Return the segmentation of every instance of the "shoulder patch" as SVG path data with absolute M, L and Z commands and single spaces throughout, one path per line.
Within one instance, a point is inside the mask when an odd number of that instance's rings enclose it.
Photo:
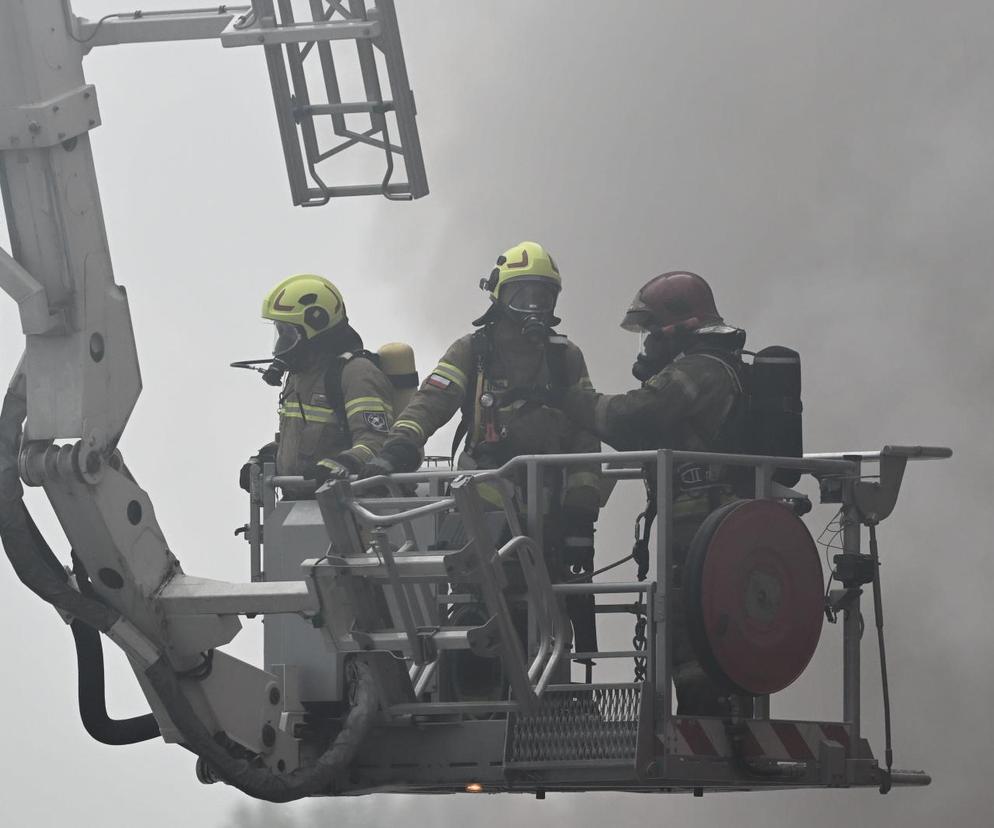
M 368 427 L 372 430 L 383 433 L 388 433 L 388 425 L 386 415 L 381 412 L 363 412 L 363 418 Z
M 447 389 L 452 384 L 451 380 L 436 373 L 432 373 L 426 380 L 426 385 L 428 385 L 443 390 Z

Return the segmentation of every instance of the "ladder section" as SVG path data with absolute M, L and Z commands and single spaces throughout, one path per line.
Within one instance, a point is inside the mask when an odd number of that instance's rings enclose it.
M 381 195 L 391 200 L 411 200 L 427 195 L 428 189 L 416 120 L 414 97 L 409 83 L 393 0 L 254 0 L 251 11 L 234 18 L 220 37 L 224 47 L 263 45 L 294 205 L 321 206 L 338 196 Z M 334 165 L 332 159 L 355 147 L 368 147 L 382 157 L 382 174 L 372 183 L 327 185 L 325 167 Z M 352 77 L 363 92 L 347 100 L 343 89 Z
M 541 550 L 534 540 L 517 532 L 498 548 L 489 529 L 477 481 L 467 476 L 453 481 L 449 496 L 391 514 L 376 514 L 354 500 L 349 483 L 340 480 L 320 489 L 316 496 L 331 543 L 327 556 L 303 563 L 309 584 L 321 607 L 320 625 L 332 648 L 342 652 L 387 651 L 407 659 L 414 699 L 425 698 L 444 651 L 466 650 L 484 659 L 498 658 L 507 689 L 502 699 L 449 701 L 432 692 L 428 701 L 402 701 L 389 707 L 392 715 L 471 715 L 518 710 L 533 711 L 567 652 L 571 633 L 560 601 L 553 589 Z M 455 513 L 463 524 L 468 542 L 458 550 L 435 552 L 419 549 L 410 522 L 427 514 Z M 446 625 L 433 610 L 439 604 L 463 599 L 478 603 L 487 620 L 477 625 Z M 512 581 L 523 589 L 528 618 L 536 632 L 537 648 L 529 660 L 511 605 Z M 402 526 L 407 539 L 395 548 L 387 533 L 392 526 Z

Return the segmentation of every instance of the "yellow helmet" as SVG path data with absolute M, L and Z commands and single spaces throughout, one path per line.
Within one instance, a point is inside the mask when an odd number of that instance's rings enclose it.
M 277 342 L 273 355 L 285 354 L 302 341 L 308 341 L 348 321 L 344 302 L 341 293 L 330 281 L 317 275 L 300 274 L 286 278 L 273 288 L 263 301 L 261 317 L 274 321 L 277 329 Z
M 500 299 L 502 290 L 509 282 L 526 279 L 543 282 L 553 287 L 557 294 L 561 288 L 561 278 L 558 268 L 549 252 L 541 245 L 535 242 L 524 241 L 507 250 L 497 258 L 497 265 L 488 278 L 481 281 L 481 287 L 489 292 L 494 300 Z

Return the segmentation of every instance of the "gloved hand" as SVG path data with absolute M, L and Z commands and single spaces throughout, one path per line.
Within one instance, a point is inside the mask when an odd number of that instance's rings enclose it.
M 396 473 L 397 469 L 394 465 L 387 457 L 381 455 L 373 458 L 364 464 L 361 468 L 359 474 L 360 479 L 384 475 L 390 475 Z
M 360 478 L 366 478 L 381 475 L 416 471 L 419 467 L 421 462 L 421 454 L 419 449 L 415 444 L 405 437 L 396 436 L 389 439 L 383 447 L 379 454 L 363 465 L 359 473 Z
M 334 459 L 329 458 L 325 458 L 311 464 L 303 471 L 303 477 L 307 480 L 313 480 L 320 486 L 330 479 L 347 479 L 352 472 L 349 467 Z
M 250 492 L 250 483 L 251 469 L 254 464 L 261 464 L 265 462 L 273 462 L 276 456 L 277 446 L 277 442 L 271 442 L 266 444 L 258 450 L 251 460 L 242 466 L 239 473 L 239 486 L 246 492 Z

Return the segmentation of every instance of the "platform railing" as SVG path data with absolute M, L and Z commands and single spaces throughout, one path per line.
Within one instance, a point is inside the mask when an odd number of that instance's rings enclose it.
M 674 470 L 683 463 L 749 468 L 753 470 L 754 498 L 790 498 L 802 495 L 777 484 L 773 477 L 780 468 L 814 476 L 823 488 L 834 491 L 841 505 L 844 553 L 859 554 L 861 527 L 866 518 L 866 504 L 894 500 L 906 460 L 950 457 L 948 448 L 889 446 L 880 451 L 821 453 L 798 458 L 667 450 L 518 456 L 495 470 L 432 469 L 357 480 L 349 484 L 350 512 L 366 527 L 404 526 L 405 538 L 413 538 L 413 521 L 428 516 L 467 510 L 466 495 L 461 509 L 456 492 L 487 483 L 495 483 L 502 496 L 505 515 L 512 530 L 512 544 L 525 537 L 541 548 L 545 515 L 542 500 L 546 475 L 562 473 L 574 465 L 596 465 L 599 476 L 613 480 L 640 479 L 654 472 L 657 514 L 654 560 L 655 580 L 644 582 L 607 582 L 551 584 L 549 588 L 559 619 L 541 617 L 542 607 L 530 596 L 529 611 L 538 613 L 541 633 L 527 669 L 528 691 L 515 687 L 516 697 L 539 695 L 551 680 L 564 654 L 568 633 L 562 627 L 562 599 L 568 594 L 632 593 L 640 597 L 648 616 L 648 651 L 580 653 L 574 657 L 607 658 L 621 656 L 647 659 L 646 689 L 653 694 L 656 728 L 665 727 L 672 711 L 671 639 L 673 503 L 676 496 Z M 859 735 L 859 595 L 846 608 L 843 629 L 843 720 L 849 726 L 854 744 Z M 301 486 L 302 478 L 268 475 L 262 485 L 269 492 L 282 485 Z M 429 483 L 434 493 L 426 497 L 403 496 L 401 487 Z M 754 718 L 770 718 L 769 699 L 760 697 L 754 707 Z M 874 481 L 862 478 L 862 466 L 879 462 L 882 474 Z M 389 486 L 395 497 L 363 497 Z M 482 528 L 467 530 L 484 547 Z M 525 503 L 518 502 L 523 487 Z M 448 485 L 450 495 L 439 494 Z M 531 592 L 537 576 L 532 572 Z

